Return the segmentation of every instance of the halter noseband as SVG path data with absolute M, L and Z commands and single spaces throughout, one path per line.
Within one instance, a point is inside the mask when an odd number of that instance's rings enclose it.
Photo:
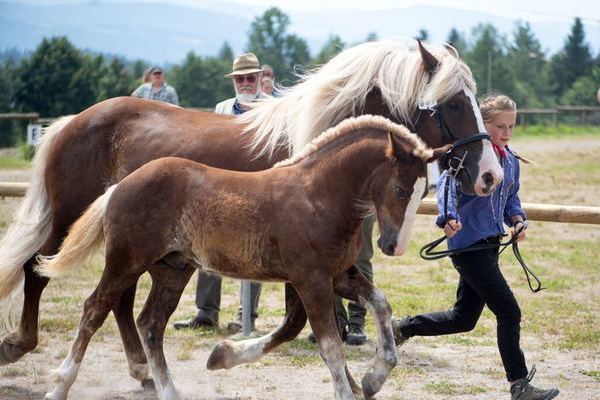
M 463 164 L 469 151 L 465 151 L 461 158 L 453 154 L 454 150 L 460 147 L 479 140 L 492 140 L 488 133 L 482 132 L 463 138 L 459 139 L 454 135 L 444 120 L 441 107 L 436 103 L 425 103 L 423 102 L 418 105 L 419 110 L 419 114 L 413 125 L 414 129 L 419 124 L 423 110 L 431 111 L 431 116 L 436 116 L 437 125 L 442 137 L 443 145 L 452 144 L 452 146 L 440 160 L 440 164 L 443 170 L 448 170 L 451 175 L 456 178 L 457 174 L 464 168 Z M 455 165 L 452 164 L 453 161 L 457 161 Z

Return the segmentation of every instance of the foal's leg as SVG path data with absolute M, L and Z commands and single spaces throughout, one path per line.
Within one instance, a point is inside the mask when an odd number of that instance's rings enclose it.
M 397 362 L 395 343 L 392 330 L 391 321 L 392 311 L 383 293 L 372 285 L 360 272 L 357 268 L 353 266 L 343 274 L 334 280 L 334 287 L 336 293 L 354 301 L 359 301 L 369 309 L 374 317 L 378 333 L 378 343 L 376 355 L 371 367 L 362 380 L 362 385 L 365 398 L 370 398 L 375 394 L 380 391 L 388 375 L 395 366 Z
M 79 324 L 77 332 L 70 351 L 68 355 L 62 363 L 57 372 L 56 386 L 53 391 L 44 397 L 48 400 L 63 400 L 67 399 L 68 391 L 76 379 L 80 365 L 90 340 L 93 335 L 102 325 L 111 309 L 122 295 L 125 290 L 137 281 L 138 275 L 131 274 L 127 275 L 117 276 L 107 273 L 108 267 L 107 267 L 96 289 L 88 298 L 85 302 L 82 317 Z
M 348 377 L 343 351 L 342 341 L 339 334 L 334 302 L 332 278 L 324 274 L 318 274 L 314 269 L 309 278 L 305 277 L 292 282 L 302 300 L 312 328 L 316 336 L 322 356 L 332 375 L 336 400 L 351 400 L 355 399 Z
M 285 285 L 286 309 L 286 315 L 284 320 L 273 332 L 259 338 L 246 340 L 237 342 L 229 341 L 224 341 L 218 344 L 213 350 L 207 362 L 207 368 L 210 370 L 223 369 L 228 369 L 240 364 L 245 363 L 256 362 L 281 344 L 294 339 L 305 326 L 307 317 L 302 303 L 295 289 L 288 282 Z
M 164 332 L 169 318 L 175 310 L 184 289 L 195 269 L 188 266 L 183 269 L 178 269 L 162 264 L 156 264 L 149 269 L 152 279 L 152 288 L 141 312 L 137 319 L 138 332 L 143 344 L 156 387 L 158 397 L 162 400 L 174 400 L 180 398 L 172 381 L 164 355 L 163 348 Z
M 147 389 L 153 388 L 154 384 L 151 377 L 145 352 L 139 337 L 133 316 L 133 311 L 137 282 L 126 290 L 113 311 L 121 336 L 129 367 L 129 372 L 132 377 L 140 381 L 142 386 Z

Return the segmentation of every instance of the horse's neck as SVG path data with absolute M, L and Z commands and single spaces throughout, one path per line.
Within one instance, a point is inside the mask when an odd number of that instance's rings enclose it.
M 308 190 L 315 192 L 308 195 L 320 196 L 324 194 L 333 202 L 337 202 L 351 214 L 364 215 L 365 211 L 365 204 L 372 201 L 369 191 L 373 172 L 381 164 L 388 161 L 385 152 L 387 140 L 365 140 L 354 142 L 336 152 L 327 153 L 316 159 L 303 161 L 297 166 L 302 170 L 301 172 L 309 181 L 307 186 Z

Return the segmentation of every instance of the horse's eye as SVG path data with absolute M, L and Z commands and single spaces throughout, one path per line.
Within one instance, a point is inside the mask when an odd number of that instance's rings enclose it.
M 405 199 L 408 197 L 406 191 L 400 187 L 396 185 L 395 190 L 395 194 L 398 199 Z
M 452 111 L 456 111 L 460 110 L 460 104 L 457 102 L 450 102 L 447 104 L 449 109 Z

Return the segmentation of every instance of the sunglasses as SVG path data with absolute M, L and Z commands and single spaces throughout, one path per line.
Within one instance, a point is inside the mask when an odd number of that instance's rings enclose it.
M 239 76 L 235 76 L 235 79 L 236 83 L 241 84 L 245 81 L 252 84 L 256 82 L 257 80 L 257 75 L 237 75 Z
M 156 72 L 154 72 L 151 74 L 155 76 L 162 75 L 162 72 L 158 71 Z

